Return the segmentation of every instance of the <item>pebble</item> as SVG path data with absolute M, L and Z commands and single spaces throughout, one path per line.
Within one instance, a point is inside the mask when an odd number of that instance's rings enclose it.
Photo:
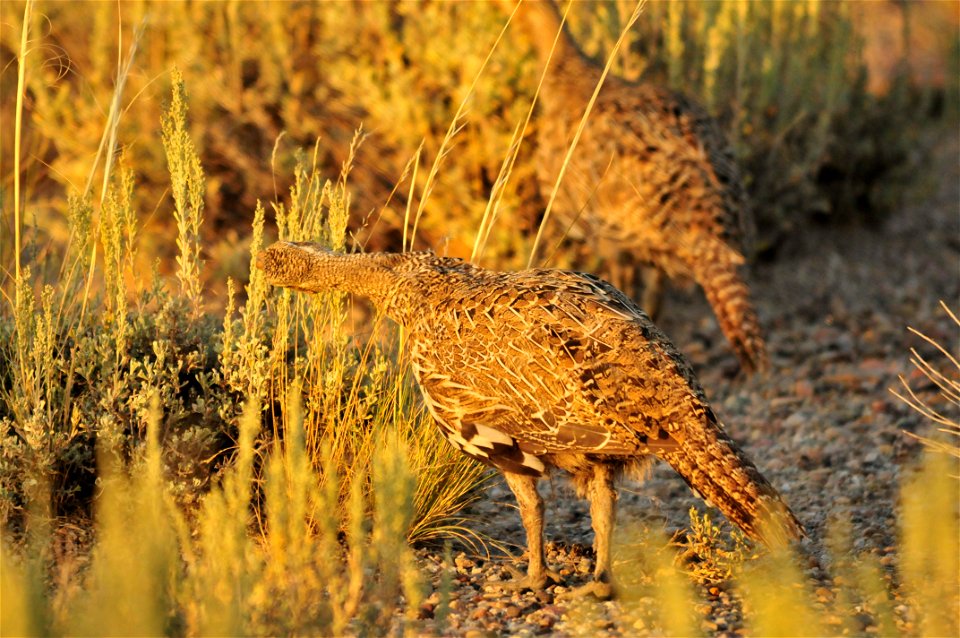
M 809 399 L 815 396 L 815 385 L 810 379 L 799 379 L 794 386 L 794 391 L 797 396 L 802 399 Z
M 875 626 L 875 622 L 872 616 L 868 614 L 864 613 L 859 613 L 854 616 L 854 619 L 857 623 L 861 631 L 866 629 L 871 626 Z

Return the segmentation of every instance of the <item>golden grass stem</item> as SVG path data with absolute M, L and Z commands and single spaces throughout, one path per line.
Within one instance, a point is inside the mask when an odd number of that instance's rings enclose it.
M 475 262 L 480 258 L 489 238 L 490 233 L 497 218 L 500 199 L 509 179 L 518 156 L 521 142 L 526 133 L 541 91 L 546 75 L 544 68 L 522 125 L 515 128 L 507 154 L 503 161 L 490 197 L 487 202 L 471 255 L 471 262 Z M 503 28 L 504 32 L 509 26 L 520 7 L 518 2 Z M 558 30 L 553 46 L 555 47 L 560 34 Z
M 473 95 L 479 80 L 507 30 L 509 20 L 503 26 L 476 73 L 467 91 L 458 106 L 439 148 L 426 180 L 423 191 L 423 195 L 419 203 L 410 240 L 411 249 L 415 239 L 416 227 L 422 215 L 434 181 L 444 158 L 449 151 L 448 146 L 450 142 L 464 126 L 460 123 L 463 117 L 467 102 Z
M 21 275 L 21 200 L 21 173 L 20 161 L 22 141 L 22 123 L 23 101 L 25 93 L 25 76 L 29 23 L 32 11 L 33 0 L 27 0 L 25 4 L 21 32 L 20 53 L 18 57 L 18 80 L 15 113 L 14 146 L 14 230 L 15 240 L 14 245 L 15 277 L 18 282 Z M 19 295 L 19 286 L 15 286 L 15 294 Z M 19 305 L 19 296 L 16 301 Z
M 129 74 L 145 28 L 145 21 L 141 21 L 134 34 L 126 60 L 123 60 L 121 51 L 119 49 L 122 44 L 122 28 L 118 24 L 118 51 L 116 88 L 113 93 L 107 120 L 107 124 L 84 191 L 84 198 L 89 193 L 96 168 L 106 147 L 100 199 L 101 205 L 108 189 L 111 170 L 114 162 L 121 111 L 121 102 L 124 89 Z
M 105 147 L 109 149 L 105 163 L 100 201 L 101 208 L 107 192 L 116 147 L 121 111 L 121 96 L 147 21 L 143 20 L 137 28 L 126 61 L 122 63 L 118 52 L 118 75 L 105 128 L 95 157 L 90 170 L 82 199 L 88 198 L 96 170 Z M 97 242 L 93 240 L 90 244 L 90 256 L 80 311 L 76 324 L 78 328 L 83 325 L 96 269 Z M 64 424 L 70 415 L 70 394 L 74 383 L 75 360 L 71 358 L 66 384 L 67 405 L 63 413 Z M 122 30 L 118 29 L 118 50 L 122 43 Z M 17 261 L 19 271 L 19 255 Z M 19 134 L 19 123 L 17 129 Z
M 520 144 L 526 132 L 539 96 L 545 75 L 545 72 L 541 77 L 522 126 L 515 127 L 507 154 L 503 161 L 479 226 L 472 251 L 470 260 L 475 263 L 479 259 L 486 244 L 497 215 L 501 195 L 506 185 L 519 152 Z M 511 23 L 520 7 L 520 3 L 517 3 L 502 30 L 501 37 Z
M 536 101 L 536 95 L 531 103 L 523 123 L 516 126 L 512 135 L 510 145 L 502 163 L 479 225 L 471 254 L 470 261 L 476 264 L 482 253 L 498 215 L 500 201 L 519 152 L 521 142 L 531 118 Z
M 409 246 L 407 240 L 407 231 L 409 224 L 411 209 L 417 178 L 418 170 L 420 163 L 420 159 L 423 149 L 423 143 L 422 141 L 414 155 L 408 163 L 406 167 L 412 166 L 412 173 L 409 193 L 407 199 L 404 218 L 402 241 L 402 248 L 405 252 L 412 249 L 413 237 L 415 227 L 411 233 L 411 238 Z
M 960 408 L 960 358 L 950 353 L 944 346 L 915 328 L 909 327 L 909 331 L 918 336 L 934 347 L 959 375 L 949 377 L 930 364 L 915 348 L 911 348 L 911 362 L 916 370 L 923 374 L 937 389 L 941 398 L 947 403 Z M 910 386 L 906 377 L 901 373 L 899 380 L 905 391 L 905 395 L 890 387 L 891 393 L 921 415 L 940 426 L 939 431 L 960 438 L 960 421 L 955 416 L 934 408 L 929 402 L 918 396 Z M 960 458 L 960 446 L 952 441 L 941 441 L 932 439 L 909 432 L 904 433 L 917 439 L 934 449 L 949 453 L 956 458 Z M 960 321 L 942 299 L 940 303 L 944 311 L 959 329 Z
M 622 30 L 618 39 L 610 51 L 603 71 L 592 96 L 586 107 L 575 135 L 568 150 L 553 188 L 528 258 L 527 267 L 532 267 L 541 239 L 562 181 L 587 122 L 590 114 L 605 80 L 628 33 L 638 19 L 646 3 L 646 0 L 638 0 L 633 13 Z M 561 28 L 566 19 L 566 13 L 561 22 Z M 553 48 L 548 59 L 553 57 Z M 561 36 L 559 31 L 557 37 Z M 554 49 L 556 44 L 555 38 Z

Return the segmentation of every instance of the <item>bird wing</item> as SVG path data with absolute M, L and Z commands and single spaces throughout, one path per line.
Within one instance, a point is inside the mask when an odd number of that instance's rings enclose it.
M 670 450 L 677 444 L 660 422 L 677 408 L 677 395 L 696 396 L 699 389 L 682 357 L 639 308 L 612 286 L 586 274 L 533 271 L 517 275 L 511 285 L 520 292 L 488 299 L 480 295 L 444 314 L 442 350 L 434 345 L 413 348 L 414 366 L 428 405 L 449 438 L 466 451 L 486 450 L 496 436 L 479 436 L 480 426 L 507 435 L 529 454 L 575 451 L 619 455 Z M 440 344 L 438 338 L 424 338 L 423 344 Z
M 490 275 L 475 287 L 456 287 L 458 297 L 451 302 L 446 294 L 425 316 L 424 324 L 411 333 L 414 369 L 429 407 L 450 442 L 466 453 L 509 472 L 542 476 L 550 454 L 569 453 L 606 456 L 654 454 L 669 463 L 693 488 L 751 536 L 766 539 L 764 519 L 776 521 L 774 536 L 799 537 L 802 527 L 759 471 L 722 429 L 685 359 L 639 308 L 612 286 L 590 275 L 548 271 Z
M 672 450 L 682 439 L 678 424 L 686 422 L 690 413 L 705 410 L 706 398 L 686 360 L 667 338 L 631 300 L 607 283 L 588 275 L 581 275 L 597 293 L 583 308 L 584 319 L 596 327 L 582 346 L 584 352 L 575 375 L 580 384 L 580 404 L 586 406 L 606 428 L 658 452 Z

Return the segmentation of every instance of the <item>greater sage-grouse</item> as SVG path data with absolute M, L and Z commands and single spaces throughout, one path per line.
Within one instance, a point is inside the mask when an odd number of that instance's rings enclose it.
M 277 242 L 257 256 L 256 263 L 271 284 L 308 292 L 343 291 L 367 297 L 406 331 L 413 370 L 426 404 L 446 438 L 459 450 L 502 471 L 519 504 L 529 550 L 528 574 L 514 585 L 541 589 L 554 575 L 545 565 L 543 542 L 543 503 L 535 485 L 551 467 L 570 472 L 579 495 L 589 499 L 597 555 L 592 592 L 609 593 L 610 542 L 616 498 L 614 483 L 623 472 L 639 472 L 653 456 L 666 461 L 700 495 L 755 540 L 779 544 L 802 535 L 802 527 L 775 490 L 723 430 L 685 358 L 637 305 L 611 285 L 591 275 L 557 270 L 493 271 L 428 252 L 351 254 L 333 253 L 314 243 Z
M 744 246 L 752 224 L 744 189 L 729 143 L 715 122 L 700 105 L 683 95 L 651 83 L 635 83 L 608 74 L 553 202 L 560 228 L 591 244 L 606 259 L 614 281 L 629 292 L 621 261 L 631 273 L 636 262 L 652 265 L 643 299 L 645 310 L 656 317 L 663 275 L 680 280 L 695 280 L 703 289 L 722 330 L 746 372 L 765 369 L 768 362 L 763 336 L 744 276 Z M 602 67 L 585 56 L 567 30 L 553 1 L 523 0 L 515 16 L 538 56 L 541 68 L 550 64 L 541 87 L 536 158 L 538 176 L 543 193 L 551 193 L 579 122 L 601 76 Z M 513 11 L 516 0 L 500 0 L 506 10 Z

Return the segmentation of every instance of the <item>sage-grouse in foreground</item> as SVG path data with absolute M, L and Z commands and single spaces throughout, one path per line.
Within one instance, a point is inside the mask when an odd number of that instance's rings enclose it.
M 628 291 L 627 278 L 614 269 L 629 270 L 638 262 L 653 265 L 656 276 L 649 280 L 642 304 L 651 315 L 657 315 L 661 274 L 680 280 L 694 280 L 702 287 L 723 332 L 746 371 L 763 370 L 768 364 L 765 343 L 743 274 L 745 237 L 751 225 L 746 196 L 731 148 L 716 122 L 697 103 L 678 93 L 650 83 L 636 83 L 608 75 L 594 105 L 555 198 L 554 207 L 562 228 L 586 242 L 607 259 L 615 282 Z M 544 193 L 551 192 L 585 108 L 599 82 L 603 68 L 585 56 L 562 23 L 556 6 L 550 1 L 524 0 L 518 9 L 516 19 L 536 51 L 541 67 L 549 65 L 541 88 L 536 159 L 539 182 Z M 513 11 L 515 0 L 500 0 L 506 10 Z
M 501 470 L 518 501 L 528 543 L 529 573 L 513 585 L 540 589 L 556 576 L 545 565 L 543 543 L 543 503 L 535 485 L 552 467 L 570 472 L 580 497 L 588 497 L 595 539 L 596 569 L 589 591 L 609 595 L 610 542 L 616 498 L 614 482 L 624 472 L 640 471 L 652 456 L 668 462 L 696 492 L 752 537 L 775 545 L 803 535 L 802 527 L 775 490 L 723 430 L 685 358 L 639 307 L 613 286 L 591 275 L 555 270 L 496 272 L 429 252 L 350 254 L 333 253 L 314 243 L 279 242 L 258 254 L 256 263 L 271 284 L 307 292 L 344 291 L 370 298 L 381 310 L 404 327 L 411 350 L 412 367 L 426 403 L 445 437 L 459 450 Z

